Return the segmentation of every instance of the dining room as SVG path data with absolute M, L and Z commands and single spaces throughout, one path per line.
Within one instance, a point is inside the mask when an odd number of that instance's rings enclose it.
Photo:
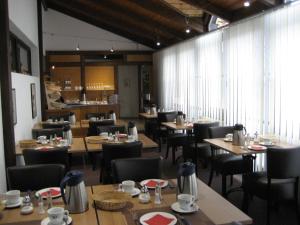
M 13 225 L 139 225 L 247 225 L 300 225 L 299 201 L 300 153 L 300 108 L 296 102 L 299 83 L 297 55 L 300 51 L 300 0 L 108 0 L 104 1 L 86 0 L 0 0 L 0 224 Z

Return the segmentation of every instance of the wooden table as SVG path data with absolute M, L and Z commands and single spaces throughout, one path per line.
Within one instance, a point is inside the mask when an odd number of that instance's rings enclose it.
M 157 119 L 157 114 L 142 113 L 139 113 L 139 117 L 140 116 L 146 119 Z
M 191 130 L 193 129 L 193 125 L 191 122 L 190 124 L 184 123 L 183 125 L 179 125 L 174 122 L 162 122 L 161 124 L 169 129 L 174 130 Z
M 229 224 L 233 221 L 238 221 L 244 224 L 252 224 L 252 219 L 217 193 L 198 178 L 199 199 L 197 203 L 204 215 L 210 219 L 214 224 L 219 225 Z M 135 210 L 150 209 L 154 211 L 159 211 L 159 208 L 166 207 L 170 207 L 170 205 L 176 201 L 176 195 L 172 193 L 168 194 L 163 194 L 163 200 L 161 205 L 155 205 L 153 202 L 153 195 L 152 198 L 152 202 L 148 204 L 140 204 L 137 198 L 132 198 L 132 208 L 129 210 Z M 96 213 L 97 213 L 101 225 L 128 225 L 125 218 L 124 214 L 121 212 L 110 212 L 97 209 Z M 93 193 L 100 193 L 103 191 L 109 191 L 115 189 L 114 185 L 99 185 L 92 187 Z M 196 223 L 193 224 L 196 225 Z
M 20 208 L 12 209 L 7 209 L 3 211 L 3 216 L 0 220 L 0 224 L 7 225 L 40 225 L 42 220 L 46 217 L 47 217 L 47 213 L 41 215 L 37 213 L 37 206 L 35 205 L 34 211 L 32 214 L 28 215 L 21 215 L 20 212 Z M 97 215 L 94 208 L 93 207 L 93 201 L 91 196 L 92 194 L 92 188 L 90 187 L 86 187 L 89 201 L 89 208 L 86 212 L 79 214 L 70 214 L 73 220 L 73 224 L 80 225 L 98 225 L 98 222 Z M 52 201 L 55 206 L 64 207 L 64 202 L 63 204 L 62 198 L 59 198 Z
M 49 122 L 43 121 L 42 122 L 36 123 L 33 128 L 33 130 L 37 130 L 44 129 L 43 127 L 43 123 L 45 123 L 49 124 Z M 77 129 L 81 128 L 80 122 L 78 121 L 73 125 L 74 124 L 70 124 L 71 129 Z M 55 122 L 52 123 L 55 124 Z
M 71 146 L 69 147 L 68 152 L 68 153 L 72 154 L 73 153 L 84 153 L 86 152 L 86 148 L 85 143 L 83 138 L 73 138 L 73 142 Z M 21 148 L 19 144 L 16 147 L 16 155 L 22 155 L 23 149 L 25 148 Z M 39 144 L 38 143 L 38 147 L 40 147 L 43 145 Z
M 158 144 L 143 134 L 139 134 L 139 142 L 140 140 L 143 144 L 143 149 L 145 149 L 158 148 Z M 86 138 L 85 137 L 86 148 L 88 152 L 98 152 L 102 151 L 102 144 L 92 144 L 87 142 Z

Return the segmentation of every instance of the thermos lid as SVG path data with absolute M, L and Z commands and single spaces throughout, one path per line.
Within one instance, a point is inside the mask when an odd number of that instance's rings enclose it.
M 71 129 L 70 125 L 64 125 L 63 130 L 65 132 L 70 131 L 68 130 L 72 130 Z
M 112 109 L 111 111 L 110 109 L 109 114 L 114 114 L 115 113 Z
M 70 112 L 69 115 L 72 116 L 76 114 L 74 112 Z
M 183 114 L 183 112 L 182 111 L 178 111 L 177 115 L 178 114 L 180 116 L 184 115 Z
M 234 129 L 235 130 L 243 130 L 244 126 L 241 124 L 235 124 Z
M 180 176 L 189 176 L 195 173 L 195 164 L 194 164 L 190 162 L 184 162 L 186 163 L 182 163 L 179 165 L 178 174 Z
M 66 177 L 68 177 L 67 185 L 70 186 L 74 186 L 78 184 L 82 181 L 84 176 L 83 172 L 76 170 L 71 170 L 73 171 L 69 171 L 66 175 Z
M 128 128 L 131 128 L 135 127 L 135 123 L 131 121 L 129 121 L 128 126 Z

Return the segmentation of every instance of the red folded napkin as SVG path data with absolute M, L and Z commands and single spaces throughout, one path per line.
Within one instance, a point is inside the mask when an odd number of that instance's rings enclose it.
M 167 225 L 171 223 L 174 219 L 172 218 L 168 218 L 159 214 L 156 214 L 156 215 L 149 219 L 144 221 L 146 223 L 150 225 Z
M 52 196 L 56 196 L 60 194 L 61 193 L 60 190 L 50 188 L 52 189 L 50 189 L 51 195 Z M 42 197 L 48 197 L 48 191 L 44 191 L 46 192 L 41 193 Z
M 158 182 L 154 180 L 151 180 L 147 182 L 146 185 L 148 187 L 154 187 L 152 188 L 157 187 L 155 186 L 159 183 Z M 162 185 L 164 184 L 164 181 L 161 181 L 159 184 Z

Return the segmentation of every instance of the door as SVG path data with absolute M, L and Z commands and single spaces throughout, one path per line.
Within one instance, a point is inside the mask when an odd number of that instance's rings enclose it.
M 136 118 L 138 117 L 139 107 L 139 101 L 138 80 L 138 66 L 136 65 L 121 65 L 123 66 L 118 66 L 118 89 L 120 108 L 120 117 L 125 118 Z

